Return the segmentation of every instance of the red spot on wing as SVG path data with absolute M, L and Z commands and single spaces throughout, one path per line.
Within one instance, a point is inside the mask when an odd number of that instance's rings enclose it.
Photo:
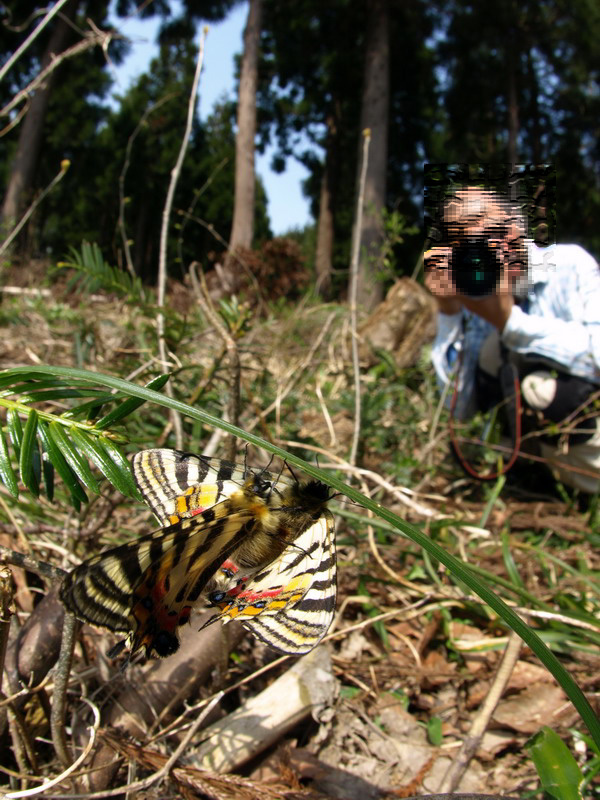
M 251 604 L 261 599 L 277 597 L 282 591 L 284 587 L 280 586 L 272 589 L 257 592 L 250 590 L 239 592 L 237 596 L 239 600 L 247 601 Z

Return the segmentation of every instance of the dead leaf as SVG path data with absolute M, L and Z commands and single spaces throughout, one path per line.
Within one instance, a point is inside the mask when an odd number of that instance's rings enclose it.
M 566 702 L 566 696 L 560 687 L 546 683 L 538 682 L 515 695 L 501 701 L 493 715 L 493 720 L 500 725 L 522 733 L 532 734 L 545 724 L 551 726 L 555 720 L 554 714 Z

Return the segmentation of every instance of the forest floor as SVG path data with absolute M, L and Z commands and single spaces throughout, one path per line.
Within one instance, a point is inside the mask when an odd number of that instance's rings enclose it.
M 103 655 L 116 638 L 86 625 L 75 653 L 75 676 L 69 690 L 69 736 L 81 745 L 87 740 L 88 713 L 78 699 L 87 696 L 104 714 L 96 746 L 120 758 L 106 786 L 118 787 L 156 773 L 175 748 L 195 705 L 223 689 L 227 694 L 206 724 L 248 708 L 255 725 L 246 729 L 247 753 L 231 775 L 206 772 L 206 747 L 193 740 L 169 777 L 135 790 L 134 797 L 337 798 L 348 800 L 420 796 L 448 790 L 447 771 L 461 762 L 461 747 L 479 731 L 485 700 L 498 684 L 498 667 L 508 647 L 514 656 L 500 700 L 483 726 L 453 790 L 523 798 L 543 796 L 526 742 L 545 724 L 560 734 L 583 768 L 596 757 L 584 724 L 558 684 L 526 646 L 518 647 L 497 615 L 410 540 L 384 527 L 369 527 L 368 519 L 338 497 L 329 504 L 337 519 L 338 597 L 335 627 L 326 642 L 302 660 L 283 659 L 249 635 L 233 634 L 229 653 L 209 663 L 201 685 L 191 679 L 183 662 L 135 665 L 123 672 Z M 242 366 L 242 412 L 239 425 L 345 478 L 468 564 L 542 636 L 597 709 L 600 695 L 599 554 L 600 523 L 595 506 L 563 490 L 541 465 L 520 464 L 506 480 L 479 483 L 467 478 L 450 455 L 445 412 L 441 413 L 426 350 L 416 367 L 400 370 L 387 358 L 362 371 L 363 402 L 358 471 L 346 463 L 353 432 L 354 397 L 347 309 L 302 301 L 293 306 L 280 302 L 259 309 L 231 304 L 220 311 L 235 335 Z M 38 364 L 78 366 L 144 383 L 160 371 L 156 354 L 153 307 L 149 304 L 71 289 L 62 280 L 44 295 L 5 294 L 0 305 L 0 368 Z M 150 514 L 108 488 L 77 515 L 58 494 L 53 504 L 0 494 L 0 543 L 18 550 L 22 536 L 36 557 L 67 568 L 105 548 L 152 529 Z M 186 286 L 173 284 L 167 325 L 177 397 L 221 417 L 229 379 L 224 343 L 203 320 Z M 174 446 L 166 410 L 145 405 L 127 430 L 129 454 L 144 447 Z M 46 711 L 39 694 L 30 696 L 22 717 L 33 734 L 37 775 L 55 775 L 61 768 L 50 746 Z M 153 725 L 145 722 L 141 730 L 123 722 L 123 697 L 148 691 L 155 699 Z M 39 603 L 40 582 L 29 573 L 16 573 L 17 618 L 22 626 Z M 220 456 L 218 434 L 186 421 L 186 448 L 200 453 L 208 443 Z M 210 647 L 223 648 L 222 636 L 189 657 L 199 676 Z M 256 721 L 282 708 L 270 740 Z M 179 700 L 161 709 L 154 678 Z M 5 282 L 31 289 L 44 282 L 11 274 Z M 7 750 L 0 767 L 22 773 L 23 764 Z M 58 797 L 84 785 L 73 777 L 53 789 Z M 267 455 L 252 447 L 246 457 L 259 467 L 268 464 Z M 600 782 L 593 777 L 584 797 L 600 797 Z M 301 706 L 292 699 L 291 679 L 300 681 Z M 194 624 L 184 634 L 184 644 L 201 636 Z

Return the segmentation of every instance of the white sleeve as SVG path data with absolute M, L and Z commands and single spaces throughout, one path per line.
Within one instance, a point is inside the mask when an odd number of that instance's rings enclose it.
M 560 269 L 553 279 L 551 308 L 538 312 L 526 313 L 518 306 L 514 306 L 502 333 L 502 341 L 510 349 L 519 353 L 532 353 L 552 360 L 564 365 L 571 374 L 600 381 L 600 269 L 592 256 L 578 246 L 562 246 Z

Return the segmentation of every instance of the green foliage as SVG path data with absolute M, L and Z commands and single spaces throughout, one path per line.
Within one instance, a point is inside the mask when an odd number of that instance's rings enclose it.
M 392 279 L 399 274 L 407 273 L 406 265 L 398 261 L 398 248 L 405 242 L 405 238 L 414 236 L 419 232 L 419 228 L 414 224 L 409 224 L 405 215 L 396 210 L 388 211 L 384 208 L 383 213 L 384 239 L 377 262 L 382 278 Z
M 26 373 L 17 375 L 0 373 L 0 406 L 6 409 L 6 426 L 0 429 L 0 480 L 16 500 L 19 496 L 19 483 L 36 497 L 43 488 L 50 502 L 54 495 L 54 473 L 58 474 L 69 493 L 72 504 L 77 509 L 88 500 L 85 489 L 98 495 L 100 488 L 90 463 L 116 488 L 126 497 L 139 498 L 128 464 L 118 445 L 127 440 L 113 428 L 140 407 L 144 400 L 89 387 L 89 382 L 63 380 Z M 69 410 L 59 415 L 43 409 L 49 401 L 74 401 L 91 398 L 72 406 Z M 147 386 L 159 389 L 165 385 L 168 376 L 162 375 L 150 382 Z M 101 411 L 106 406 L 115 406 L 102 416 Z
M 70 251 L 72 259 L 58 263 L 52 272 L 64 269 L 73 269 L 76 274 L 70 288 L 77 284 L 80 291 L 93 292 L 100 290 L 127 298 L 131 302 L 146 302 L 146 294 L 140 279 L 132 276 L 125 270 L 111 266 L 105 261 L 100 248 L 96 243 L 89 243 L 84 241 L 79 251 L 72 247 Z
M 438 716 L 433 716 L 428 720 L 427 730 L 428 738 L 431 744 L 437 747 L 441 746 L 443 742 L 442 725 L 442 721 Z
M 556 800 L 582 800 L 581 786 L 583 781 L 583 776 L 573 756 L 565 744 L 555 732 L 545 725 L 525 746 L 529 750 L 539 776 L 542 787 L 546 793 Z

